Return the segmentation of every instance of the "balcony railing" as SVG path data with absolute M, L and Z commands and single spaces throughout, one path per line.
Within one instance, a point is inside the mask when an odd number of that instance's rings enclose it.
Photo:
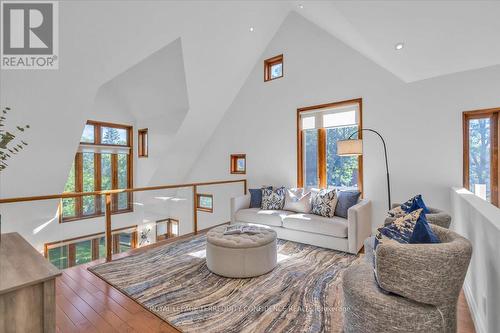
M 57 200 L 61 203 L 63 199 L 88 197 L 100 198 L 103 195 L 105 210 L 104 216 L 105 228 L 104 232 L 105 242 L 106 261 L 112 261 L 113 247 L 114 243 L 117 248 L 116 239 L 113 243 L 113 236 L 119 230 L 123 228 L 113 230 L 113 218 L 119 218 L 122 214 L 116 215 L 112 210 L 113 197 L 121 193 L 132 193 L 145 192 L 150 194 L 154 199 L 165 200 L 172 197 L 162 196 L 151 194 L 169 190 L 191 189 L 192 200 L 192 204 L 190 208 L 192 212 L 192 233 L 197 234 L 199 230 L 198 219 L 198 213 L 210 214 L 218 209 L 215 205 L 213 192 L 216 190 L 209 190 L 223 185 L 242 183 L 243 187 L 243 194 L 247 192 L 247 179 L 238 179 L 236 180 L 228 180 L 205 182 L 165 185 L 135 188 L 86 192 L 68 192 L 57 194 L 35 196 L 4 198 L 0 198 L 0 208 L 21 203 L 33 202 L 37 201 L 42 202 L 49 202 Z M 200 192 L 210 201 L 211 200 L 213 206 L 211 210 L 199 206 L 200 200 L 199 191 L 202 187 L 204 189 Z M 229 207 L 229 194 L 237 195 L 233 186 L 232 193 L 229 189 L 219 193 L 219 197 L 224 196 L 222 206 Z M 22 222 L 23 217 L 18 218 L 18 213 L 22 216 L 22 209 L 14 209 L 8 218 L 12 219 L 16 218 L 16 225 Z M 171 222 L 179 220 L 171 219 L 169 215 L 165 220 L 158 220 L 155 222 L 163 222 L 167 221 L 168 231 L 165 235 L 172 235 Z M 56 219 L 55 218 L 45 223 L 38 221 L 34 225 L 39 225 L 33 232 Z M 52 242 L 45 242 L 45 252 L 47 255 L 47 244 L 62 243 L 66 241 L 60 240 L 54 242 L 52 238 Z M 97 237 L 103 234 L 95 233 L 88 235 L 87 240 L 93 236 Z M 61 216 L 62 205 L 59 204 L 57 215 Z M 129 203 L 130 205 L 140 205 L 144 206 L 144 203 L 137 202 Z M 10 222 L 10 231 L 17 231 Z M 99 244 L 95 244 L 97 250 L 99 250 Z M 74 222 L 61 223 L 64 224 L 73 224 Z M 159 238 L 155 235 L 155 241 Z M 219 221 L 222 223 L 228 222 L 226 221 Z M 4 216 L 4 223 L 7 222 Z

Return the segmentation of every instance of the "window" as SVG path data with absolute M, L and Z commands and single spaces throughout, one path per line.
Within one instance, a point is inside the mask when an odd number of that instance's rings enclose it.
M 213 195 L 209 194 L 197 194 L 197 210 L 202 211 L 213 213 Z
M 264 80 L 265 82 L 283 77 L 283 54 L 276 56 L 268 59 L 264 61 Z
M 63 269 L 86 263 L 97 259 L 106 257 L 105 235 L 104 232 L 75 238 L 45 244 L 44 248 L 45 256 L 53 265 L 60 269 Z M 112 231 L 112 248 L 113 253 L 121 253 L 137 247 L 137 226 L 118 229 Z
M 156 221 L 156 240 L 158 241 L 168 239 L 173 237 L 177 237 L 179 234 L 179 221 L 175 219 L 170 218 L 162 220 Z
M 141 157 L 148 157 L 148 129 L 140 129 L 138 132 L 138 156 Z
M 132 148 L 131 126 L 94 122 L 89 121 L 85 126 L 76 155 L 64 188 L 64 192 L 87 192 L 116 189 L 123 189 L 132 187 Z M 89 196 L 63 199 L 60 215 L 62 222 L 101 216 L 105 213 L 105 195 L 100 196 Z M 112 196 L 112 213 L 119 213 L 132 211 L 132 193 L 120 193 Z
M 244 154 L 232 154 L 230 158 L 230 166 L 231 174 L 245 174 L 246 172 L 246 155 Z
M 302 108 L 297 110 L 297 125 L 298 187 L 317 188 L 355 188 L 362 191 L 362 156 L 337 156 L 337 141 L 346 139 L 361 127 L 362 121 L 362 99 L 345 101 Z M 357 132 L 356 138 L 361 138 L 361 132 Z
M 464 187 L 483 199 L 499 207 L 499 157 L 498 153 L 500 124 L 499 120 L 500 108 L 492 109 L 463 112 L 463 136 L 464 140 L 463 147 L 463 179 Z

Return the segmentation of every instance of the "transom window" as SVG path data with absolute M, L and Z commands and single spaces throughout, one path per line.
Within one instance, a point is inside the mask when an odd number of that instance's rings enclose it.
M 264 81 L 268 81 L 276 79 L 283 77 L 283 54 L 276 56 L 268 59 L 264 61 Z
M 298 180 L 298 187 L 317 188 L 350 188 L 362 191 L 362 156 L 337 156 L 337 141 L 346 139 L 361 127 L 362 111 L 362 103 L 361 99 L 320 105 L 302 108 L 297 110 Z M 361 138 L 361 131 L 354 137 Z
M 246 172 L 246 154 L 232 154 L 230 157 L 230 168 L 231 174 L 245 174 Z
M 197 194 L 197 205 L 196 203 L 197 210 L 202 211 L 213 213 L 213 195 L 209 194 Z
M 85 126 L 75 158 L 64 189 L 65 192 L 88 192 L 105 190 L 132 188 L 132 146 L 131 127 L 129 126 L 89 121 Z M 105 196 L 87 196 L 83 197 L 62 199 L 61 222 L 63 222 L 104 215 L 105 211 Z M 132 193 L 120 193 L 112 195 L 112 213 L 120 213 L 132 211 Z

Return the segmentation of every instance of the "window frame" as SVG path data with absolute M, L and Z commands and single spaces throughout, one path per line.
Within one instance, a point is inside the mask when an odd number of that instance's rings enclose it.
M 66 246 L 68 256 L 67 260 L 67 268 L 76 266 L 76 244 L 84 241 L 91 240 L 91 261 L 100 259 L 99 256 L 99 242 L 102 237 L 105 237 L 105 232 L 95 233 L 77 237 L 46 243 L 44 245 L 44 257 L 48 260 L 50 259 L 48 255 L 50 249 Z M 115 242 L 115 238 L 114 236 L 130 230 L 132 235 L 131 244 L 131 249 L 134 249 L 138 247 L 138 225 L 133 225 L 131 226 L 123 227 L 112 230 L 112 241 Z M 114 243 L 112 249 L 116 249 Z M 114 255 L 121 252 L 113 252 Z
M 230 157 L 230 173 L 233 174 L 246 174 L 246 154 L 231 154 Z M 244 169 L 243 171 L 239 171 L 237 167 L 237 164 L 239 159 L 243 159 L 244 161 Z
M 214 207 L 214 198 L 212 194 L 208 194 L 198 193 L 196 195 L 196 210 L 199 211 L 211 213 L 213 213 Z M 200 205 L 200 201 L 201 197 L 210 197 L 212 201 L 212 205 L 211 208 L 201 207 Z
M 337 108 L 355 104 L 357 104 L 359 115 L 358 128 L 363 129 L 362 104 L 362 98 L 357 98 L 348 100 L 298 108 L 296 113 L 297 129 L 297 187 L 301 188 L 304 187 L 304 168 L 302 141 L 303 143 L 303 130 L 301 128 L 301 115 L 304 113 L 326 109 Z M 327 137 L 326 128 L 320 128 L 318 131 L 318 157 L 317 161 L 318 177 L 318 188 L 327 188 L 327 160 L 326 143 Z M 361 154 L 358 158 L 358 189 L 363 197 L 363 157 Z M 357 139 L 362 139 L 363 135 L 361 129 L 357 134 Z
M 500 118 L 500 108 L 492 108 L 488 109 L 484 109 L 468 111 L 464 111 L 462 114 L 463 140 L 463 187 L 469 190 L 470 185 L 469 154 L 469 121 L 471 120 L 489 118 L 493 125 L 490 126 L 491 135 L 490 152 L 491 156 L 490 167 L 490 181 L 491 203 L 492 204 L 500 208 L 500 188 L 499 157 L 498 148 L 499 144 Z
M 141 158 L 148 158 L 149 144 L 148 139 L 149 137 L 148 132 L 148 128 L 138 129 L 138 157 Z
M 94 126 L 94 143 L 84 142 L 80 142 L 80 145 L 93 146 L 126 147 L 130 150 L 127 156 L 127 188 L 133 188 L 133 132 L 133 126 L 113 123 L 88 120 L 85 124 Z M 96 195 L 94 201 L 95 213 L 86 215 L 83 212 L 83 197 L 75 197 L 75 216 L 63 217 L 63 200 L 60 201 L 59 210 L 59 223 L 63 223 L 101 217 L 105 215 L 105 205 L 102 204 L 100 199 L 103 195 Z M 127 130 L 127 145 L 111 144 L 105 144 L 101 143 L 101 133 L 103 127 L 121 129 Z M 77 152 L 74 159 L 75 187 L 75 193 L 83 192 L 83 152 Z M 102 153 L 94 153 L 94 191 L 101 191 L 102 187 L 101 160 Z M 118 209 L 118 194 L 112 194 L 112 213 L 113 215 L 133 212 L 133 193 L 128 191 L 128 207 L 125 209 Z M 112 189 L 118 189 L 118 154 L 111 154 L 111 177 Z
M 156 242 L 169 239 L 172 238 L 178 237 L 179 229 L 179 219 L 167 218 L 166 219 L 158 220 L 156 222 Z M 162 234 L 158 234 L 158 224 L 160 224 L 161 223 L 165 223 L 166 225 L 166 233 Z M 173 229 L 174 224 L 177 225 L 177 234 L 174 234 Z
M 266 82 L 278 79 L 284 77 L 284 61 L 283 54 L 281 54 L 264 60 L 264 82 Z M 271 68 L 275 65 L 281 63 L 282 67 L 282 69 L 281 76 L 276 77 L 272 78 L 271 75 Z

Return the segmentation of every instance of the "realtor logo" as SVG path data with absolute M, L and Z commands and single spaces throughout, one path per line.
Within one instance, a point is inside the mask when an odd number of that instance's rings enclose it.
M 58 3 L 54 1 L 27 2 L 15 1 L 1 1 L 1 8 L 2 27 L 1 40 L 1 69 L 58 69 Z

